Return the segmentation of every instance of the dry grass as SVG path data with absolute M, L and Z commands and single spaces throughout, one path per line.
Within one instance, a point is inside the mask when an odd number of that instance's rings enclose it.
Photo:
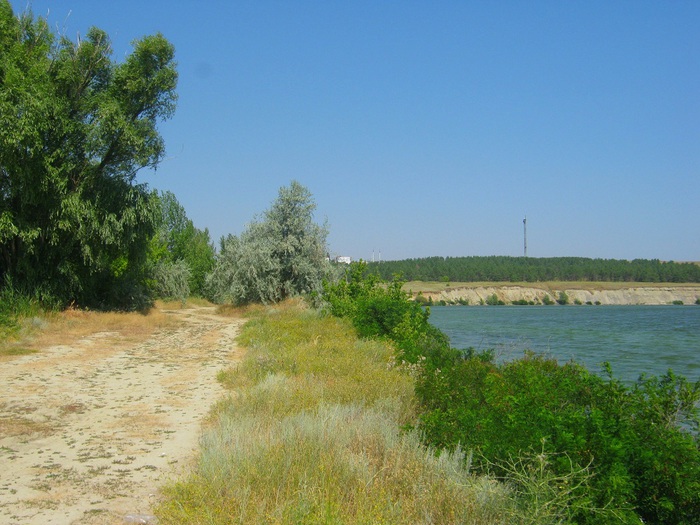
M 146 338 L 158 329 L 171 325 L 174 321 L 157 308 L 153 308 L 147 313 L 102 312 L 70 309 L 50 316 L 46 325 L 31 335 L 24 343 L 28 349 L 40 349 L 47 346 L 64 345 L 71 345 L 81 338 L 103 333 L 118 334 L 126 341 L 137 341 Z
M 30 355 L 38 352 L 38 350 L 34 348 L 28 348 L 20 344 L 13 342 L 7 342 L 0 346 L 0 363 L 3 358 L 8 358 L 26 355 Z
M 116 340 L 125 343 L 143 340 L 158 330 L 172 325 L 175 321 L 162 312 L 164 305 L 158 305 L 146 313 L 128 312 L 102 312 L 69 308 L 61 312 L 46 312 L 39 316 L 22 319 L 20 329 L 10 337 L 0 338 L 0 363 L 7 360 L 40 352 L 47 347 L 64 345 L 69 346 L 86 337 L 97 339 L 104 335 L 116 336 Z
M 190 307 L 201 307 L 214 306 L 211 302 L 206 299 L 198 297 L 190 297 L 184 302 L 176 300 L 155 300 L 155 308 L 162 310 L 177 310 Z
M 54 431 L 54 427 L 46 423 L 39 422 L 23 417 L 2 417 L 0 420 L 0 438 L 14 436 L 38 434 L 41 435 L 49 435 Z
M 288 302 L 274 307 L 259 307 L 248 311 L 251 316 L 238 341 L 249 348 L 242 364 L 218 375 L 232 394 L 214 408 L 211 426 L 204 435 L 198 465 L 188 477 L 167 487 L 166 498 L 156 512 L 162 524 L 248 524 L 291 523 L 396 524 L 447 523 L 483 524 L 514 523 L 507 488 L 487 478 L 470 475 L 469 460 L 462 451 L 438 454 L 422 446 L 416 432 L 399 430 L 416 417 L 412 377 L 393 365 L 394 349 L 377 341 L 357 341 L 349 324 Z

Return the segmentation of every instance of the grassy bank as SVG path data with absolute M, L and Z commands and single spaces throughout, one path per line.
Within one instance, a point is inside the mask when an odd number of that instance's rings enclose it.
M 210 428 L 205 432 L 197 465 L 186 478 L 165 488 L 166 497 L 156 512 L 162 524 L 307 523 L 377 524 L 457 523 L 474 524 L 517 523 L 508 489 L 490 479 L 470 475 L 468 458 L 460 451 L 438 454 L 422 446 L 415 432 L 399 430 L 415 418 L 414 383 L 410 369 L 394 366 L 394 348 L 375 340 L 358 340 L 347 321 L 323 316 L 294 302 L 253 312 L 238 341 L 248 349 L 245 359 L 238 367 L 221 372 L 219 378 L 231 393 L 213 409 Z

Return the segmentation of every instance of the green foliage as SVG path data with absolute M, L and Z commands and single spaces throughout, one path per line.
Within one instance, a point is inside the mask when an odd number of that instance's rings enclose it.
M 221 240 L 221 246 L 212 272 L 206 276 L 205 290 L 209 299 L 218 303 L 245 304 L 259 302 L 264 304 L 276 302 L 281 299 L 279 277 L 279 268 L 280 262 L 273 257 L 272 241 L 267 237 L 264 225 L 254 222 L 238 237 L 230 235 Z
M 158 121 L 170 117 L 174 111 L 176 76 L 173 46 L 161 35 L 148 36 L 135 42 L 133 51 L 121 64 L 112 62 L 110 41 L 105 32 L 93 27 L 77 42 L 53 36 L 46 21 L 27 14 L 16 18 L 7 0 L 0 0 L 0 203 L 0 275 L 8 277 L 32 294 L 55 298 L 65 304 L 73 301 L 99 306 L 138 307 L 149 301 L 145 285 L 147 247 L 155 229 L 157 209 L 153 194 L 133 180 L 140 168 L 157 166 L 164 153 L 164 144 L 155 127 Z
M 414 301 L 418 304 L 422 306 L 428 306 L 429 299 L 424 296 L 419 292 L 415 298 L 414 297 Z
M 161 220 L 155 235 L 151 243 L 151 258 L 152 264 L 157 265 L 163 262 L 172 263 L 181 262 L 186 264 L 189 276 L 187 286 L 191 294 L 199 296 L 204 295 L 204 285 L 206 276 L 213 268 L 215 257 L 215 250 L 207 229 L 199 231 L 187 216 L 184 209 L 172 192 L 162 192 L 158 197 L 161 213 Z
M 487 256 L 476 256 L 472 257 L 433 257 L 376 263 L 370 263 L 370 269 L 377 272 L 383 279 L 390 279 L 393 274 L 401 274 L 409 281 L 477 282 L 481 281 L 504 282 L 581 281 L 624 281 L 647 282 L 700 282 L 700 265 L 689 263 L 664 262 L 657 260 L 635 260 L 595 259 L 575 257 L 538 258 L 526 257 Z
M 549 295 L 545 295 L 542 300 L 542 303 L 545 305 L 553 305 L 555 304 L 555 300 L 554 302 Z
M 152 274 L 153 282 L 153 289 L 156 296 L 163 299 L 172 300 L 178 300 L 184 303 L 190 295 L 191 290 L 189 284 L 191 277 L 191 272 L 189 267 L 183 259 L 175 261 L 161 261 L 154 266 Z
M 402 290 L 403 282 L 397 275 L 388 283 L 381 280 L 374 274 L 367 272 L 367 263 L 362 261 L 350 265 L 344 278 L 339 279 L 336 283 L 325 283 L 323 297 L 331 314 L 336 316 L 349 318 L 360 336 L 365 337 L 380 337 L 394 341 L 399 349 L 398 359 L 413 364 L 423 361 L 427 352 L 433 353 L 435 362 L 453 359 L 458 355 L 457 351 L 450 349 L 449 342 L 445 335 L 428 322 L 430 313 L 429 308 L 423 309 L 420 303 L 410 300 L 410 295 Z
M 533 301 L 529 301 L 525 299 L 518 299 L 520 300 L 516 300 L 512 301 L 512 304 L 515 305 L 533 305 L 537 304 Z
M 244 304 L 254 302 L 270 303 L 279 301 L 289 297 L 307 294 L 311 295 L 321 293 L 323 279 L 331 275 L 332 269 L 327 257 L 327 227 L 313 223 L 313 213 L 316 207 L 310 191 L 294 180 L 289 187 L 281 188 L 277 199 L 261 219 L 253 221 L 239 237 L 231 235 L 222 240 L 221 249 L 212 271 L 206 278 L 206 286 L 208 297 L 217 302 L 231 302 L 235 304 Z
M 640 523 L 687 524 L 700 522 L 700 451 L 698 438 L 700 383 L 691 384 L 671 372 L 661 377 L 642 377 L 631 387 L 614 378 L 608 365 L 606 377 L 594 375 L 576 363 L 559 364 L 553 359 L 531 353 L 518 360 L 497 364 L 493 352 L 478 353 L 471 349 L 460 353 L 450 347 L 446 337 L 428 323 L 429 312 L 400 292 L 402 282 L 396 278 L 385 284 L 362 263 L 351 266 L 345 279 L 326 287 L 324 295 L 330 312 L 350 319 L 358 332 L 366 337 L 377 336 L 391 340 L 397 345 L 397 357 L 414 367 L 420 415 L 419 428 L 428 444 L 438 449 L 462 447 L 476 451 L 474 466 L 478 472 L 496 474 L 518 493 L 519 516 L 532 516 L 531 523 L 578 523 L 585 524 Z
M 524 453 L 517 457 L 512 457 L 490 464 L 486 462 L 487 468 L 497 472 L 504 478 L 515 496 L 515 504 L 511 519 L 515 522 L 520 515 L 525 517 L 524 522 L 532 524 L 555 523 L 571 523 L 578 511 L 591 511 L 590 501 L 580 496 L 589 492 L 593 476 L 589 466 L 580 467 L 572 462 L 567 456 L 547 453 L 544 441 L 540 450 Z M 552 469 L 553 463 L 561 463 L 565 466 L 559 474 Z M 603 509 L 599 514 L 607 514 Z
M 0 341 L 15 338 L 27 324 L 23 322 L 29 318 L 35 318 L 57 309 L 59 305 L 44 298 L 41 293 L 24 290 L 17 286 L 9 277 L 5 276 L 4 281 L 0 287 Z M 12 347 L 4 350 L 3 355 L 21 355 L 29 351 Z
M 559 294 L 558 298 L 556 302 L 561 305 L 565 305 L 569 304 L 569 298 L 568 294 L 564 291 L 560 291 Z
M 559 365 L 555 360 L 528 353 L 524 358 L 499 365 L 492 361 L 472 356 L 421 376 L 416 390 L 422 405 L 421 427 L 429 444 L 444 447 L 462 446 L 476 449 L 483 460 L 478 468 L 509 478 L 508 469 L 497 467 L 504 462 L 538 450 L 550 455 L 549 469 L 554 477 L 589 468 L 593 476 L 590 482 L 571 493 L 571 504 L 575 510 L 571 517 L 577 523 L 638 523 L 640 516 L 647 523 L 696 523 L 700 518 L 700 454 L 697 431 L 698 419 L 697 404 L 700 399 L 700 383 L 690 384 L 670 372 L 661 378 L 642 378 L 631 388 L 611 377 L 603 378 L 592 374 L 574 363 Z
M 505 305 L 505 302 L 499 299 L 497 295 L 497 294 L 494 293 L 485 300 L 485 304 L 488 305 L 494 306 L 501 305 Z

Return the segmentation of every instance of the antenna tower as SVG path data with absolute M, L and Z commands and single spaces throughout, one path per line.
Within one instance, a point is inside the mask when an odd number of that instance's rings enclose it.
M 527 257 L 527 220 L 526 215 L 523 220 L 524 236 L 524 257 Z

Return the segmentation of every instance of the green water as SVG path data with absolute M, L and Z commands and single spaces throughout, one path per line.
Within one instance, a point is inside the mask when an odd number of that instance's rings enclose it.
M 449 336 L 452 345 L 458 348 L 495 349 L 499 359 L 518 358 L 526 349 L 548 354 L 563 362 L 572 359 L 587 366 L 591 371 L 600 372 L 602 362 L 611 362 L 615 376 L 627 381 L 634 381 L 643 373 L 660 375 L 669 369 L 693 381 L 700 380 L 700 306 L 514 306 L 432 307 L 430 321 Z

